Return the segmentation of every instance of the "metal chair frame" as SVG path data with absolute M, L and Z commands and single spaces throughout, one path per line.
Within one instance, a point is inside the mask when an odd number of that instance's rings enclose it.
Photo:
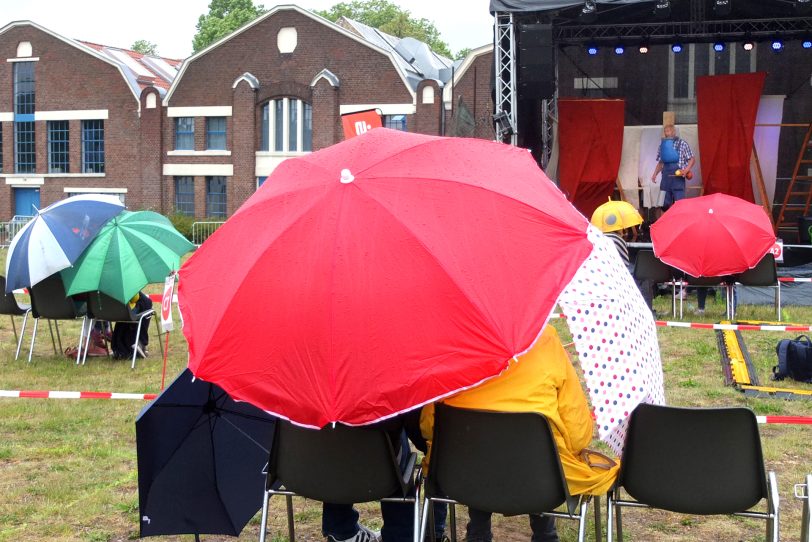
M 10 317 L 15 338 L 16 344 L 15 361 L 19 358 L 22 341 L 26 327 L 28 317 L 31 311 L 31 306 L 28 304 L 20 304 L 17 300 L 13 293 L 5 293 L 5 277 L 0 276 L 0 288 L 4 292 L 4 296 L 0 300 L 0 314 L 6 314 Z M 19 335 L 17 332 L 14 316 L 23 316 L 22 326 Z
M 781 283 L 778 278 L 776 265 L 774 257 L 771 253 L 767 253 L 759 262 L 755 267 L 740 274 L 736 278 L 736 282 L 743 286 L 764 287 L 772 287 L 775 291 L 775 295 L 774 302 L 778 321 L 781 322 Z M 735 319 L 735 306 L 733 306 L 731 319 Z
M 65 291 L 61 277 L 58 273 L 43 280 L 29 289 L 31 300 L 31 312 L 34 319 L 34 325 L 29 349 L 28 362 L 31 361 L 40 318 L 45 318 L 48 322 L 54 354 L 58 355 L 62 350 L 62 343 L 57 320 L 74 320 L 82 316 L 84 324 L 84 310 L 77 308 L 72 297 L 65 296 Z M 56 331 L 56 336 L 59 346 L 59 351 L 57 349 L 51 324 L 52 320 Z M 79 345 L 83 342 L 84 325 L 83 324 L 79 340 Z M 81 348 L 77 348 L 77 359 L 78 361 Z
M 641 404 L 631 413 L 618 481 L 607 497 L 607 542 L 613 542 L 616 527 L 618 540 L 623 541 L 621 507 L 656 508 L 683 514 L 704 515 L 732 515 L 766 520 L 766 539 L 775 542 L 779 540 L 779 496 L 775 472 L 765 472 L 756 416 L 747 408 L 680 408 Z M 751 511 L 750 507 L 766 499 L 766 512 Z M 651 475 L 654 471 L 668 474 L 667 479 Z M 621 488 L 633 498 L 628 500 L 621 497 Z M 729 487 L 733 478 L 741 487 Z M 637 495 L 630 495 L 629 483 Z M 735 458 L 738 464 L 730 465 L 731 458 Z M 709 496 L 709 488 L 718 494 Z M 715 467 L 724 460 L 724 467 Z
M 289 542 L 295 542 L 295 529 L 293 520 L 292 497 L 301 496 L 319 501 L 345 504 L 376 501 L 389 502 L 407 502 L 413 504 L 413 526 L 415 534 L 420 524 L 419 494 L 422 477 L 414 451 L 409 455 L 407 468 L 402 472 L 388 435 L 383 430 L 365 427 L 350 427 L 339 424 L 316 430 L 299 427 L 285 420 L 278 420 L 268 467 L 260 527 L 259 542 L 266 541 L 270 498 L 278 494 L 286 497 Z M 403 496 L 392 497 L 393 492 Z
M 589 498 L 570 496 L 549 422 L 543 414 L 527 412 L 496 412 L 458 408 L 438 403 L 435 406 L 435 420 L 429 471 L 424 488 L 423 508 L 420 534 L 416 541 L 425 540 L 428 519 L 434 502 L 448 503 L 453 508 L 457 503 L 496 513 L 523 514 L 539 514 L 578 521 L 578 541 L 584 541 Z M 595 517 L 596 540 L 601 540 L 600 509 L 596 496 Z M 544 481 L 540 484 L 530 483 L 531 478 Z M 451 529 L 452 539 L 456 542 L 456 529 Z M 514 457 L 506 458 L 504 453 L 515 453 Z M 556 511 L 562 505 L 566 505 L 566 511 Z M 534 507 L 553 508 L 543 511 Z M 493 487 L 501 487 L 501 491 L 494 491 Z M 483 473 L 487 473 L 488 480 L 483 479 Z
M 810 491 L 812 491 L 812 475 L 807 475 L 805 479 L 805 483 L 794 485 L 794 494 L 796 498 L 802 501 L 802 512 L 801 531 L 800 542 L 812 542 L 812 498 L 810 498 Z

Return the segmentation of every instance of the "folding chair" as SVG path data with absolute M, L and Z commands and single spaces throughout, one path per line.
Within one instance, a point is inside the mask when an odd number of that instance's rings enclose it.
M 339 424 L 318 430 L 302 428 L 287 421 L 279 420 L 276 427 L 268 470 L 260 530 L 260 542 L 266 539 L 269 502 L 272 495 L 284 495 L 288 500 L 288 526 L 290 542 L 295 541 L 291 502 L 292 496 L 300 496 L 318 501 L 339 504 L 350 504 L 375 501 L 406 502 L 413 503 L 413 525 L 416 533 L 419 525 L 419 504 L 418 500 L 420 476 L 415 453 L 410 454 L 406 467 L 402 472 L 392 443 L 386 432 L 377 428 L 350 427 Z
M 89 324 L 87 328 L 86 339 L 81 364 L 85 363 L 89 346 L 92 328 L 95 321 L 101 321 L 131 323 L 137 324 L 136 338 L 133 347 L 132 369 L 134 369 L 140 344 L 141 323 L 144 319 L 153 315 L 155 311 L 151 309 L 138 313 L 132 311 L 127 303 L 123 303 L 101 292 L 93 292 L 88 295 L 88 304 L 87 308 Z M 160 327 L 157 319 L 153 319 L 155 323 L 159 339 L 160 335 Z M 163 345 L 161 341 L 157 341 L 163 354 Z
M 778 321 L 781 321 L 781 285 L 778 279 L 776 263 L 773 255 L 768 252 L 759 262 L 755 267 L 742 273 L 737 277 L 736 281 L 743 286 L 764 287 L 771 287 L 775 289 L 775 305 Z M 735 305 L 732 308 L 732 318 L 735 318 Z
M 31 300 L 31 312 L 34 319 L 34 325 L 28 359 L 29 363 L 31 360 L 37 332 L 39 319 L 44 318 L 48 320 L 49 328 L 55 355 L 62 351 L 62 345 L 58 324 L 58 320 L 73 320 L 84 317 L 86 313 L 86 305 L 66 295 L 61 276 L 57 273 L 41 281 L 29 289 Z M 59 345 L 59 350 L 57 350 L 51 327 L 52 319 L 56 330 L 56 334 Z M 84 319 L 79 340 L 79 345 L 82 344 L 84 329 Z M 77 352 L 77 361 L 81 353 Z
M 732 296 L 734 279 L 728 276 L 722 277 L 696 277 L 686 274 L 681 277 L 680 283 L 679 308 L 679 318 L 683 319 L 683 309 L 684 291 L 686 287 L 711 288 L 721 288 L 725 290 L 726 315 L 728 319 L 733 319 L 733 301 Z
M 812 542 L 812 500 L 810 496 L 812 489 L 812 475 L 807 475 L 803 484 L 796 484 L 794 488 L 794 493 L 796 498 L 802 501 L 802 510 L 801 533 L 800 542 Z
M 549 421 L 541 414 L 528 412 L 510 413 L 463 409 L 437 403 L 435 407 L 435 416 L 430 465 L 425 485 L 420 541 L 425 539 L 428 511 L 434 501 L 466 505 L 483 511 L 507 515 L 540 514 L 579 521 L 578 540 L 584 541 L 588 500 L 570 496 Z M 601 540 L 599 509 L 596 506 L 596 540 Z M 554 511 L 566 504 L 566 512 Z
M 618 540 L 623 541 L 621 507 L 652 507 L 682 514 L 703 515 L 736 515 L 766 520 L 767 539 L 777 542 L 779 538 L 779 499 L 775 473 L 766 474 L 756 418 L 751 410 L 744 408 L 718 408 L 696 409 L 640 404 L 631 414 L 617 483 L 607 498 L 607 542 L 613 541 L 613 520 L 616 524 Z M 764 499 L 767 504 L 767 512 L 749 511 Z M 621 488 L 634 500 L 621 499 Z
M 639 250 L 636 255 L 633 268 L 632 275 L 636 281 L 650 281 L 656 284 L 669 284 L 672 289 L 672 314 L 676 317 L 676 284 L 672 268 L 660 260 L 656 258 L 652 250 Z
M 20 304 L 15 297 L 13 293 L 5 293 L 5 277 L 0 276 L 0 288 L 4 294 L 0 300 L 0 314 L 6 314 L 10 316 L 11 321 L 14 334 L 17 344 L 15 356 L 15 360 L 18 359 L 21 347 L 22 339 L 24 334 L 28 316 L 31 310 L 31 306 L 27 304 Z M 23 316 L 23 322 L 18 336 L 14 316 Z

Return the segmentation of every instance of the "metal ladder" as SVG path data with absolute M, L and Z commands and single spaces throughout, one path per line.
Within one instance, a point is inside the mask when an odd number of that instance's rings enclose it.
M 776 223 L 776 234 L 785 239 L 795 239 L 798 235 L 798 219 L 807 216 L 812 205 L 812 154 L 812 123 L 810 123 L 805 134 L 795 167 L 782 203 Z

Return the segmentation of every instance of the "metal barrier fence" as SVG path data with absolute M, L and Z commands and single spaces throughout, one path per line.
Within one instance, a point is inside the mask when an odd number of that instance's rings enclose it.
M 225 222 L 223 221 L 212 221 L 208 222 L 194 222 L 192 225 L 192 243 L 199 246 L 218 228 Z
M 30 221 L 34 217 L 28 216 L 15 215 L 9 222 L 0 222 L 0 248 L 8 248 L 12 240 L 22 227 Z

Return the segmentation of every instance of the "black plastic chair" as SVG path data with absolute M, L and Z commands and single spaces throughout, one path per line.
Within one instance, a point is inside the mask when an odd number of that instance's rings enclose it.
M 5 286 L 6 282 L 5 277 L 0 276 L 0 288 L 4 294 L 0 300 L 0 314 L 5 314 L 10 316 L 11 321 L 14 334 L 17 344 L 15 356 L 15 360 L 18 359 L 21 347 L 22 340 L 25 330 L 28 317 L 31 310 L 31 306 L 27 304 L 23 304 L 19 303 L 13 293 L 5 293 Z M 23 316 L 23 321 L 19 335 L 18 335 L 14 318 L 16 316 Z
M 82 357 L 82 365 L 86 360 L 87 354 L 90 342 L 91 332 L 95 321 L 133 323 L 138 325 L 135 340 L 133 347 L 132 369 L 134 370 L 138 352 L 141 329 L 141 324 L 144 319 L 154 315 L 154 308 L 138 313 L 133 312 L 127 303 L 123 303 L 101 292 L 92 292 L 88 294 L 88 303 L 87 308 L 89 324 L 85 335 L 86 339 Z M 153 319 L 156 326 L 158 342 L 163 354 L 163 345 L 160 340 L 160 327 L 157 319 Z
M 529 412 L 510 413 L 463 409 L 437 403 L 435 407 L 435 415 L 430 464 L 425 484 L 423 513 L 419 540 L 424 540 L 427 526 L 427 511 L 434 501 L 466 505 L 483 511 L 507 515 L 530 514 L 541 514 L 576 520 L 579 524 L 578 541 L 584 541 L 588 500 L 570 496 L 552 431 L 548 421 L 543 415 Z M 600 531 L 599 508 L 596 507 L 596 541 L 601 539 Z M 566 512 L 556 512 L 562 505 L 566 505 Z
M 710 277 L 695 277 L 688 274 L 682 274 L 679 280 L 680 286 L 679 303 L 679 318 L 683 319 L 683 309 L 684 291 L 686 287 L 707 288 L 720 288 L 725 291 L 726 311 L 726 315 L 728 319 L 732 319 L 734 311 L 733 308 L 733 287 L 735 280 L 732 276 Z
M 266 536 L 269 501 L 273 495 L 284 495 L 288 500 L 288 518 L 289 540 L 295 541 L 295 532 L 292 519 L 291 498 L 297 496 L 338 504 L 349 504 L 376 501 L 414 502 L 414 525 L 416 533 L 419 522 L 418 484 L 420 477 L 415 453 L 410 454 L 407 469 L 401 471 L 393 446 L 387 433 L 379 429 L 339 425 L 326 427 L 320 430 L 302 428 L 287 421 L 278 420 L 269 464 L 260 530 L 260 542 L 264 542 Z
M 63 350 L 58 325 L 58 320 L 73 320 L 84 317 L 86 313 L 86 303 L 78 301 L 71 297 L 66 296 L 65 290 L 61 276 L 57 273 L 32 286 L 29 290 L 31 301 L 31 313 L 35 319 L 28 360 L 31 361 L 39 321 L 40 317 L 47 319 L 50 327 L 53 320 L 59 347 L 58 351 L 54 345 L 55 356 Z M 84 336 L 80 335 L 79 344 L 81 345 Z M 53 344 L 53 330 L 51 336 Z M 77 361 L 79 358 L 79 353 L 77 353 Z M 84 324 L 81 330 L 84 331 Z
M 657 258 L 652 250 L 641 249 L 637 252 L 633 266 L 632 275 L 636 281 L 650 281 L 656 284 L 667 284 L 671 286 L 672 292 L 672 314 L 676 317 L 676 282 L 674 276 L 674 270 L 669 266 Z
M 767 253 L 759 262 L 755 267 L 740 274 L 735 281 L 743 286 L 762 287 L 770 287 L 775 289 L 775 305 L 778 321 L 781 321 L 781 285 L 778 279 L 776 263 L 773 254 Z M 735 307 L 733 305 L 732 318 L 735 318 Z
M 751 410 L 744 408 L 680 408 L 641 404 L 631 413 L 618 481 L 607 499 L 607 542 L 613 541 L 612 523 L 615 519 L 618 540 L 623 540 L 620 506 L 649 507 L 690 515 L 735 515 L 767 520 L 767 539 L 777 542 L 779 530 L 779 506 L 778 489 L 774 472 L 766 473 L 756 418 Z M 767 512 L 749 511 L 766 498 Z M 621 488 L 635 500 L 621 500 Z

